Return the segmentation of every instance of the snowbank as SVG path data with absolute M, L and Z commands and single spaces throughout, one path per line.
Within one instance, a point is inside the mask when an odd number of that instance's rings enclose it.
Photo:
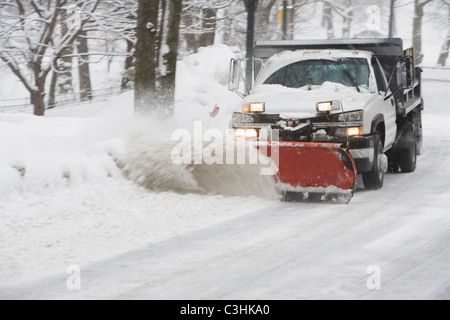
M 177 124 L 186 125 L 195 120 L 209 121 L 209 114 L 217 104 L 221 109 L 216 119 L 211 120 L 211 125 L 222 128 L 226 128 L 231 118 L 231 113 L 233 109 L 240 101 L 240 97 L 229 91 L 227 85 L 230 59 L 236 57 L 236 52 L 230 47 L 223 45 L 215 45 L 210 47 L 200 48 L 198 53 L 188 56 L 178 63 L 177 68 L 176 110 L 175 117 Z
M 125 140 L 120 136 L 113 134 L 110 130 L 119 125 L 118 121 L 95 118 L 61 118 L 0 115 L 0 148 L 2 152 L 0 156 L 0 197 L 8 195 L 7 191 L 22 192 L 30 191 L 40 193 L 46 193 L 55 188 L 61 186 L 77 184 L 82 182 L 118 176 L 120 172 L 114 162 L 114 158 L 120 157 L 121 153 L 125 152 Z

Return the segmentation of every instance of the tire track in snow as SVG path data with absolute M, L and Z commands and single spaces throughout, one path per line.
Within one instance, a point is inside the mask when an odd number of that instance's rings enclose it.
M 447 274 L 448 265 L 450 264 L 450 231 L 446 231 L 433 238 L 424 244 L 385 264 L 380 266 L 381 270 L 380 281 L 381 279 L 381 290 L 370 290 L 360 285 L 368 280 L 368 275 L 340 288 L 328 297 L 332 299 L 418 299 L 450 299 L 450 280 Z M 411 291 L 411 284 L 415 285 L 415 290 Z

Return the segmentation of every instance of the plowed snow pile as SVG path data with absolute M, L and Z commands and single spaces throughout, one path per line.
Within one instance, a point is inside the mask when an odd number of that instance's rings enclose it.
M 226 141 L 220 142 L 223 146 L 223 164 L 206 164 L 202 159 L 202 155 L 194 152 L 193 147 L 194 143 L 190 140 L 182 142 L 172 141 L 169 128 L 167 123 L 152 123 L 151 129 L 132 132 L 127 145 L 126 157 L 120 160 L 122 168 L 129 178 L 149 189 L 157 191 L 173 191 L 182 193 L 217 194 L 231 196 L 247 196 L 252 195 L 269 198 L 277 197 L 273 177 L 262 175 L 260 170 L 265 166 L 257 164 L 251 164 L 247 161 L 242 164 L 237 164 L 238 147 L 229 143 L 227 148 Z M 173 149 L 180 143 L 185 145 L 187 149 L 191 150 L 189 160 L 184 164 L 174 164 L 172 157 Z M 227 164 L 226 159 L 227 152 L 231 152 L 235 155 L 234 160 Z M 148 126 L 149 122 L 140 120 L 141 126 Z M 203 145 L 205 151 L 210 142 L 206 141 Z

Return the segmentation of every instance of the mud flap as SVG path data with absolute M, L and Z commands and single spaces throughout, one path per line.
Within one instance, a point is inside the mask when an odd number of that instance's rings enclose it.
M 341 144 L 331 143 L 275 142 L 269 142 L 267 148 L 260 148 L 260 152 L 266 152 L 273 162 L 277 164 L 279 171 L 274 177 L 279 191 L 286 196 L 286 200 L 291 201 L 314 198 L 322 200 L 327 200 L 339 198 L 345 202 L 349 202 L 354 194 L 357 182 L 357 171 L 355 161 L 351 155 Z M 297 197 L 301 199 L 295 199 Z

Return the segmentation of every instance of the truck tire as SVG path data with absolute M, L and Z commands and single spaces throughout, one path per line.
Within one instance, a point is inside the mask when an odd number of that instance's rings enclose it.
M 383 162 L 386 162 L 386 157 L 384 154 L 384 147 L 379 134 L 376 134 L 374 140 L 374 161 L 372 170 L 363 174 L 363 179 L 364 185 L 367 190 L 377 190 L 382 188 L 384 183 L 384 176 L 385 170 L 383 167 L 387 165 Z
M 408 122 L 405 126 L 404 132 L 402 136 L 401 147 L 398 151 L 398 161 L 402 172 L 407 173 L 411 173 L 416 170 L 417 158 L 417 142 L 415 129 L 413 124 Z

